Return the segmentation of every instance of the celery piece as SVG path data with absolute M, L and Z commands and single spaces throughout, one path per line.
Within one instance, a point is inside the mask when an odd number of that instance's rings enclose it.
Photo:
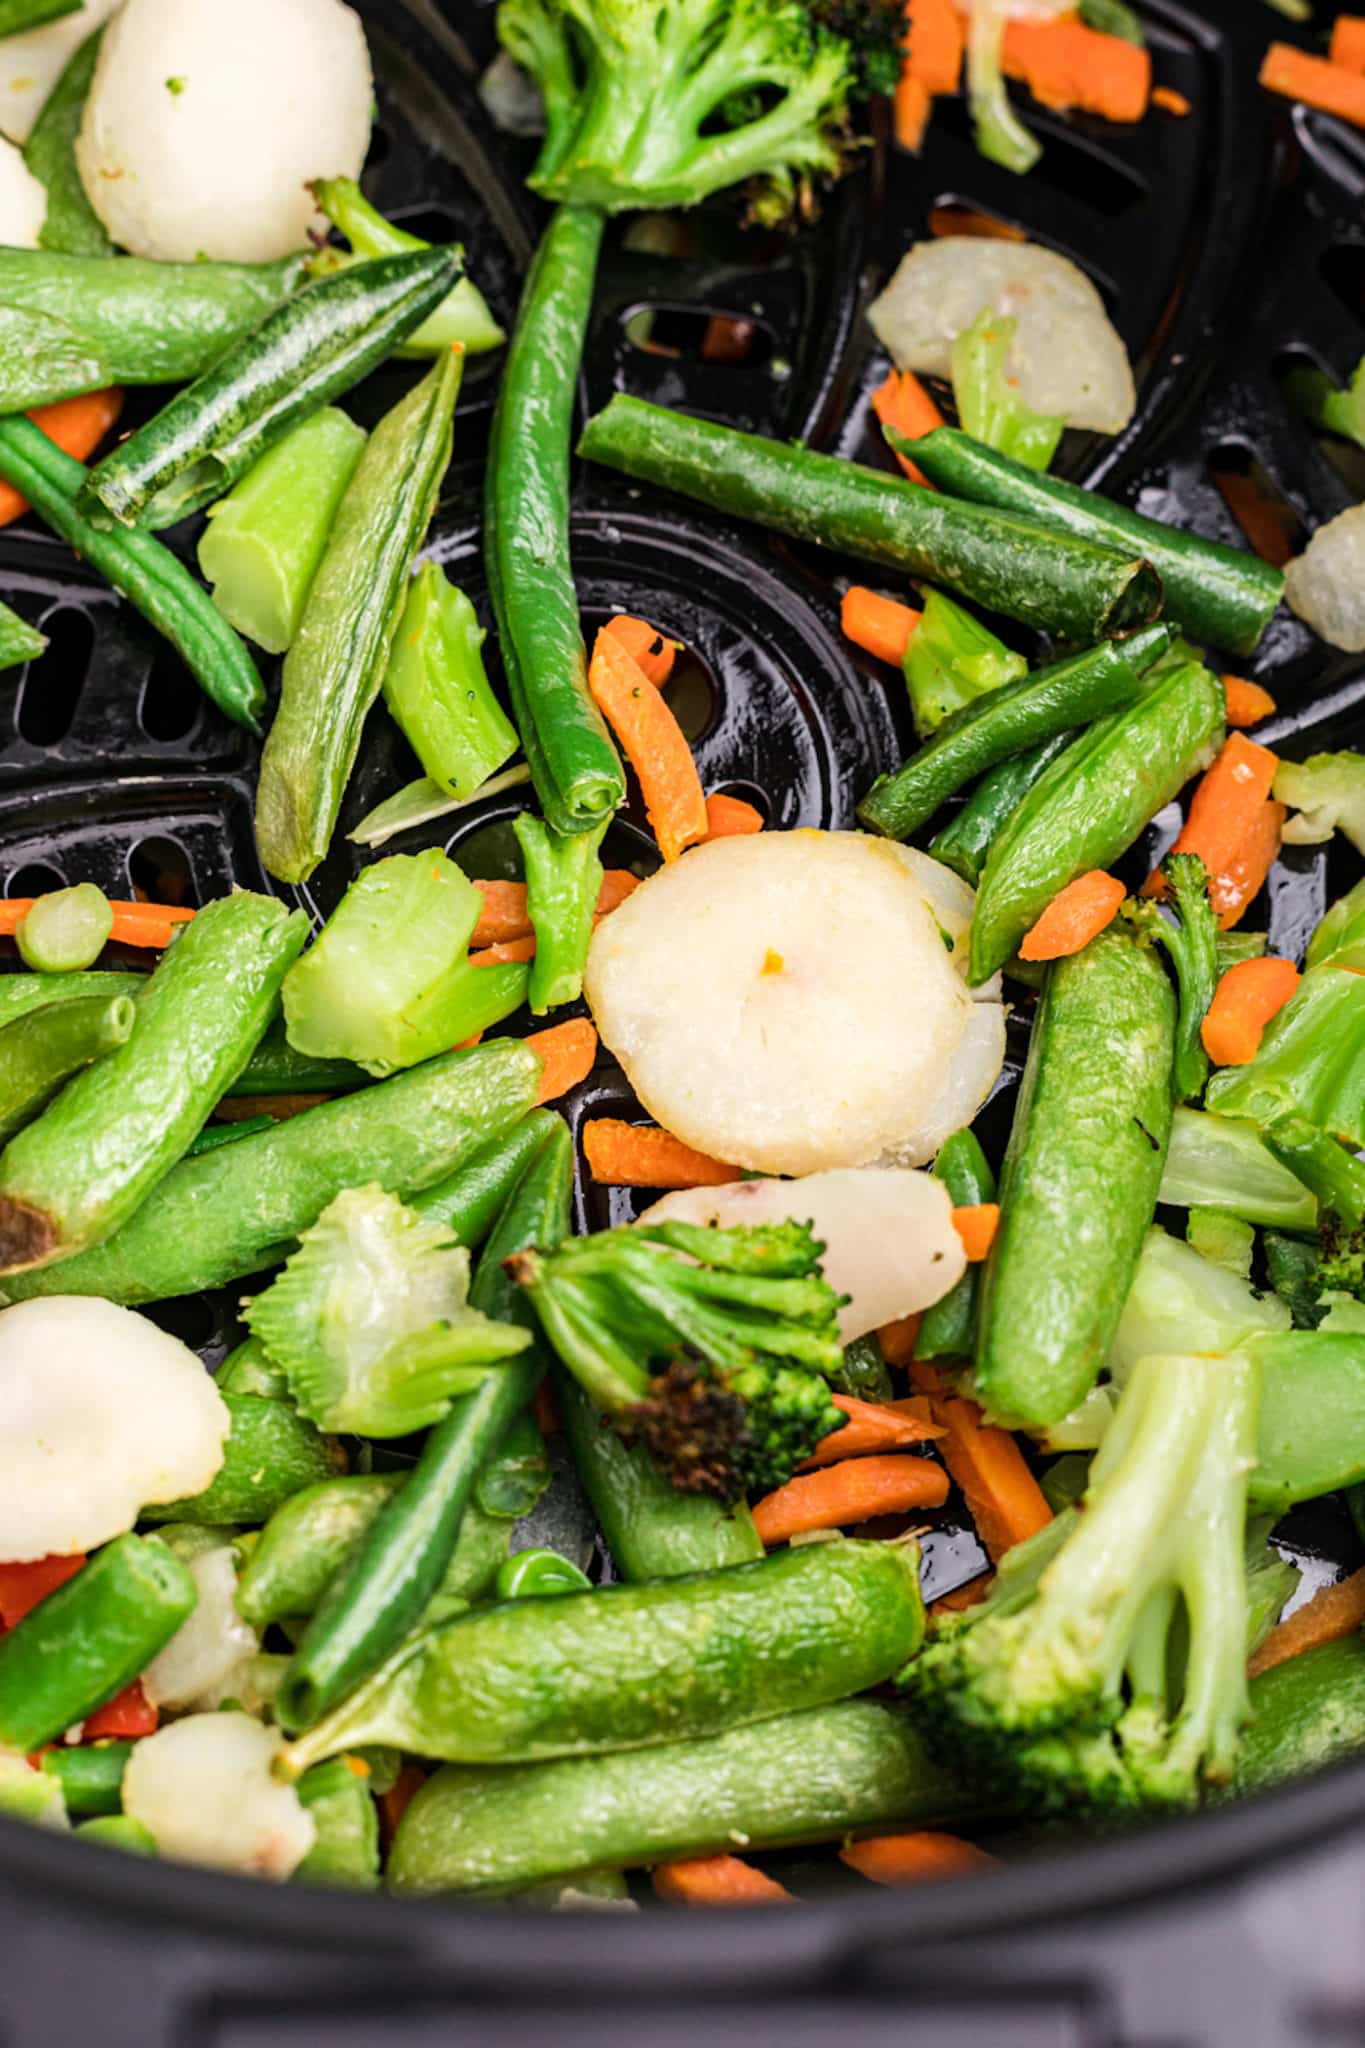
M 321 250 L 311 264 L 314 276 L 355 261 L 428 248 L 432 245 L 389 222 L 365 199 L 354 179 L 340 177 L 317 180 L 312 189 L 320 209 L 352 246 L 349 258 L 334 249 Z M 426 320 L 393 352 L 400 356 L 436 355 L 455 345 L 472 355 L 501 347 L 507 338 L 475 284 L 466 276 L 457 283 Z
M 347 837 L 354 843 L 374 848 L 401 832 L 428 824 L 463 808 L 481 798 L 497 795 L 532 780 L 528 764 L 521 763 L 490 778 L 467 797 L 453 797 L 429 777 L 418 778 L 372 809 Z
M 609 818 L 588 833 L 560 834 L 532 813 L 521 813 L 513 826 L 523 854 L 528 893 L 526 908 L 536 936 L 536 950 L 529 980 L 529 1003 L 535 1016 L 579 997 L 603 874 L 599 851 Z
M 1047 471 L 1066 423 L 1063 417 L 1041 415 L 1027 406 L 1007 377 L 1006 364 L 1018 323 L 1013 318 L 999 317 L 988 306 L 953 341 L 950 360 L 954 399 L 962 428 L 980 442 L 1036 470 Z
M 1365 358 L 1354 369 L 1346 389 L 1338 388 L 1323 369 L 1307 366 L 1291 371 L 1285 380 L 1285 391 L 1292 404 L 1313 424 L 1365 446 Z
M 297 635 L 304 605 L 339 505 L 365 445 L 366 433 L 338 408 L 327 406 L 297 426 L 262 457 L 225 497 L 208 509 L 207 525 L 198 545 L 198 565 L 212 588 L 213 603 L 230 624 L 270 653 L 286 652 Z
M 1188 1211 L 1187 1238 L 1191 1246 L 1205 1258 L 1241 1279 L 1249 1279 L 1254 1247 L 1254 1228 L 1227 1210 L 1203 1205 L 1195 1205 Z
M 38 897 L 18 925 L 15 935 L 19 953 L 26 966 L 38 972 L 69 972 L 88 969 L 98 957 L 110 935 L 113 919 L 112 907 L 103 892 L 93 883 L 82 883 Z
M 1280 761 L 1272 789 L 1276 799 L 1289 805 L 1295 814 L 1286 821 L 1283 837 L 1290 844 L 1314 844 L 1329 839 L 1334 831 L 1341 831 L 1358 852 L 1365 853 L 1365 755 L 1350 750 L 1312 755 L 1303 763 Z
M 969 101 L 977 149 L 982 156 L 1019 175 L 1029 171 L 1042 154 L 1040 145 L 1019 120 L 1010 103 L 1004 81 L 1001 58 L 1007 10 L 995 0 L 977 0 L 970 10 L 967 53 L 967 77 Z
M 482 907 L 482 895 L 440 849 L 419 854 L 390 856 L 367 868 L 351 886 L 316 942 L 284 976 L 283 1001 L 288 1041 L 296 1051 L 315 1056 L 346 1056 L 380 1078 L 444 1051 L 469 1033 L 460 1028 L 465 997 L 461 984 L 468 944 Z
M 916 730 L 922 739 L 932 733 L 947 717 L 983 695 L 1023 676 L 1028 670 L 1024 657 L 1015 653 L 960 605 L 939 590 L 927 589 L 921 619 L 906 648 L 903 664 Z
M 467 596 L 450 583 L 437 564 L 426 562 L 412 580 L 383 681 L 384 700 L 430 778 L 451 796 L 467 799 L 518 750 L 518 735 L 492 693 L 480 651 L 486 635 Z
M 1179 1106 L 1173 1116 L 1171 1136 L 1158 1198 L 1161 1204 L 1176 1207 L 1217 1207 L 1240 1217 L 1247 1222 L 1287 1231 L 1313 1230 L 1317 1217 L 1317 1201 L 1288 1168 L 1283 1166 L 1263 1143 L 1253 1123 Z
M 1309 942 L 1305 962 L 1307 969 L 1327 964 L 1359 971 L 1365 970 L 1365 879 L 1361 879 L 1350 891 L 1331 906 L 1315 930 Z
M 1310 967 L 1288 1002 L 1268 1024 L 1254 1058 L 1245 1065 L 1220 1069 L 1210 1080 L 1205 1097 L 1209 1109 L 1226 1118 L 1242 1118 L 1262 1127 L 1292 1114 L 1355 1147 L 1365 1146 L 1365 977 L 1334 964 Z M 1237 1200 L 1219 1204 L 1247 1216 Z

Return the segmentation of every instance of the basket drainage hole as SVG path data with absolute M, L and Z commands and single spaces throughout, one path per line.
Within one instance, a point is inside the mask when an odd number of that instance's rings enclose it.
M 203 1350 L 213 1339 L 216 1322 L 214 1312 L 208 1300 L 201 1296 L 182 1297 L 141 1308 L 140 1312 L 166 1333 L 178 1338 L 192 1350 Z
M 185 738 L 197 724 L 203 700 L 182 662 L 168 649 L 157 656 L 144 685 L 138 711 L 139 722 L 147 737 L 158 742 L 170 742 Z
M 370 139 L 362 173 L 362 180 L 380 168 L 392 152 L 392 135 L 384 122 L 375 122 L 372 127 Z
M 718 694 L 711 672 L 697 656 L 685 649 L 678 656 L 662 694 L 689 743 L 696 744 L 712 725 L 717 714 Z
M 57 745 L 68 735 L 94 652 L 94 623 L 82 612 L 70 606 L 54 609 L 41 624 L 50 643 L 41 656 L 26 667 L 17 708 L 17 725 L 21 737 L 34 747 L 47 748 Z
M 1276 567 L 1282 567 L 1305 546 L 1307 535 L 1301 519 L 1271 475 L 1250 449 L 1238 444 L 1226 444 L 1215 449 L 1206 460 L 1209 475 L 1253 551 Z
M 1319 266 L 1323 280 L 1350 316 L 1357 321 L 1365 321 L 1365 243 L 1352 241 L 1335 244 L 1322 253 Z
M 673 305 L 662 304 L 636 308 L 624 318 L 625 333 L 631 345 L 642 353 L 680 360 L 699 361 L 716 366 L 733 366 L 756 370 L 771 364 L 775 353 L 775 338 L 770 327 L 760 319 Z
M 128 874 L 135 899 L 185 907 L 197 907 L 198 897 L 189 860 L 183 849 L 175 841 L 162 837 L 149 837 L 138 844 L 128 857 Z
M 393 225 L 406 233 L 438 246 L 449 244 L 460 239 L 455 216 L 439 206 L 414 209 L 398 209 L 391 216 Z
M 67 884 L 61 873 L 46 863 L 28 863 L 13 871 L 7 880 L 5 893 L 8 898 L 25 898 L 41 896 L 64 888 Z

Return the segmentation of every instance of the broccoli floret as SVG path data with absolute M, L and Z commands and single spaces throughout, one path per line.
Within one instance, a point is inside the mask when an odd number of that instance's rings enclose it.
M 627 1438 L 640 1438 L 676 1488 L 734 1499 L 746 1491 L 779 1485 L 843 1419 L 825 1378 L 843 1366 L 836 1296 L 818 1269 L 823 1247 L 802 1223 L 723 1229 L 670 1222 L 611 1230 L 565 1243 L 553 1253 L 523 1252 L 507 1261 L 507 1270 L 527 1291 L 546 1336 L 569 1371 Z
M 1319 1301 L 1329 1293 L 1348 1294 L 1365 1301 L 1365 1164 L 1327 1133 L 1299 1117 L 1287 1116 L 1268 1124 L 1263 1135 L 1266 1145 L 1316 1196 L 1319 1206 L 1319 1255 L 1314 1269 L 1305 1276 L 1305 1286 Z
M 990 1600 L 947 1622 L 906 1673 L 906 1686 L 928 1739 L 968 1768 L 1009 1784 L 1024 1805 L 1048 1815 L 1086 1811 L 1100 1816 L 1193 1805 L 1205 1783 L 1229 1777 L 1247 1704 L 1245 1666 L 1249 1614 L 1245 1545 L 1247 1478 L 1257 1453 L 1258 1366 L 1249 1356 L 1149 1355 L 1134 1365 L 1093 1465 L 1083 1502 L 1008 1555 Z
M 1197 854 L 1172 854 L 1160 869 L 1169 890 L 1175 921 L 1168 919 L 1151 899 L 1131 899 L 1124 907 L 1124 915 L 1135 928 L 1164 947 L 1176 972 L 1179 996 L 1173 1088 L 1177 1103 L 1197 1098 L 1205 1087 L 1210 1063 L 1200 1037 L 1201 1024 L 1212 1000 L 1219 976 L 1217 917 L 1210 902 L 1207 871 Z
M 546 198 L 613 211 L 692 205 L 725 187 L 760 181 L 752 209 L 765 223 L 805 208 L 812 179 L 838 175 L 850 153 L 849 100 L 862 90 L 888 91 L 895 85 L 904 20 L 893 0 L 501 0 L 497 22 L 503 46 L 539 83 L 546 108 L 546 136 L 529 184 Z

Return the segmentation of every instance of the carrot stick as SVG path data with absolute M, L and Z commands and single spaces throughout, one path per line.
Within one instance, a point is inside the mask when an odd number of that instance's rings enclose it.
M 846 1844 L 839 1852 L 840 1860 L 873 1882 L 888 1886 L 898 1887 L 945 1878 L 953 1878 L 1000 1866 L 998 1859 L 955 1835 L 925 1830 L 869 1838 Z
M 1047 1525 L 1053 1515 L 1011 1432 L 983 1424 L 981 1408 L 963 1398 L 949 1398 L 933 1403 L 934 1416 L 948 1430 L 940 1448 L 946 1467 L 963 1495 L 983 1543 L 995 1563 L 1015 1544 Z
M 1267 89 L 1339 117 L 1359 126 L 1365 126 L 1365 76 L 1337 64 L 1308 54 L 1289 44 L 1271 43 L 1260 70 L 1260 84 Z
M 765 822 L 762 814 L 756 807 L 744 800 L 722 792 L 716 792 L 706 797 L 706 810 L 708 823 L 707 840 L 750 835 L 763 831 Z
M 856 584 L 845 591 L 841 604 L 841 627 L 844 635 L 858 647 L 893 666 L 900 667 L 921 615 L 917 609 Z
M 795 1902 L 791 1893 L 753 1866 L 730 1854 L 684 1859 L 658 1865 L 651 1874 L 656 1896 L 669 1902 L 695 1908 L 785 1904 Z
M 1057 110 L 1076 108 L 1122 124 L 1140 121 L 1146 111 L 1151 81 L 1150 53 L 1121 38 L 1086 26 L 1072 13 L 1039 22 L 1017 19 L 1007 21 L 1003 42 L 1002 67 L 1006 76 L 1023 81 L 1038 103 Z
M 469 954 L 468 959 L 469 965 L 478 967 L 525 962 L 535 957 L 536 941 L 533 932 L 520 937 L 497 942 Z
M 905 0 L 906 34 L 904 68 L 921 81 L 930 94 L 951 94 L 959 89 L 964 47 L 963 25 L 951 0 Z
M 1329 48 L 1329 63 L 1365 75 L 1365 18 L 1339 14 L 1334 23 Z
M 864 1521 L 880 1515 L 941 1506 L 948 1493 L 947 1476 L 941 1467 L 927 1459 L 907 1454 L 848 1459 L 823 1469 L 796 1476 L 762 1499 L 753 1510 L 754 1525 L 767 1548 L 810 1530 L 840 1527 Z
M 628 615 L 615 615 L 607 624 L 605 630 L 618 640 L 653 684 L 662 687 L 670 677 L 679 645 L 644 620 Z
M 596 1030 L 586 1018 L 574 1018 L 527 1036 L 524 1042 L 538 1053 L 542 1061 L 542 1072 L 537 1102 L 541 1104 L 558 1098 L 587 1078 L 596 1060 L 598 1041 Z
M 1271 1630 L 1247 1662 L 1247 1675 L 1252 1678 L 1303 1652 L 1354 1634 L 1365 1621 L 1365 1566 L 1346 1579 L 1321 1589 L 1312 1599 Z
M 916 1312 L 880 1327 L 876 1333 L 888 1365 L 909 1366 L 913 1360 L 921 1319 L 920 1313 Z
M 962 1613 L 985 1600 L 994 1586 L 996 1574 L 992 1571 L 988 1571 L 973 1580 L 932 1602 L 929 1609 L 931 1615 Z
M 1255 1057 L 1266 1025 L 1290 998 L 1301 977 L 1291 960 L 1267 956 L 1235 963 L 1221 978 L 1200 1029 L 1203 1046 L 1216 1066 L 1245 1065 Z
M 163 948 L 171 942 L 175 927 L 191 920 L 195 914 L 194 909 L 136 901 L 112 901 L 113 916 L 109 941 L 150 948 Z M 32 898 L 13 898 L 0 901 L 0 936 L 13 935 L 23 918 L 38 899 Z
M 664 698 L 616 636 L 603 630 L 597 637 L 589 672 L 589 688 L 635 770 L 650 824 L 666 863 L 677 858 L 687 846 L 705 838 L 708 828 L 704 795 L 688 742 Z
M 871 1403 L 836 1393 L 831 1397 L 835 1406 L 847 1417 L 843 1427 L 830 1433 L 799 1469 L 805 1471 L 840 1462 L 844 1457 L 892 1451 L 912 1442 L 935 1440 L 945 1432 L 931 1420 L 928 1401 L 918 1396 L 899 1402 Z
M 1259 809 L 1233 860 L 1224 868 L 1210 877 L 1210 899 L 1218 916 L 1219 929 L 1226 930 L 1236 925 L 1265 882 L 1271 866 L 1279 853 L 1287 807 L 1281 802 L 1267 801 Z
M 896 143 L 902 149 L 913 154 L 918 154 L 924 140 L 932 110 L 932 98 L 925 84 L 908 69 L 903 69 L 897 82 L 893 97 L 893 124 Z
M 951 1221 L 962 1243 L 969 1264 L 981 1262 L 988 1256 L 998 1228 L 1000 1213 L 999 1204 L 989 1202 L 956 1207 L 952 1210 Z
M 378 1797 L 379 1821 L 382 1845 L 388 1848 L 409 1805 L 426 1780 L 427 1773 L 417 1764 L 409 1762 L 404 1765 L 391 1788 Z
M 476 880 L 474 885 L 483 894 L 484 906 L 470 940 L 471 950 L 528 937 L 532 929 L 527 912 L 527 892 L 525 883 L 499 880 Z M 608 869 L 604 874 L 595 914 L 599 918 L 616 909 L 639 884 L 639 878 L 627 870 Z
M 1191 102 L 1184 94 L 1173 88 L 1164 85 L 1153 88 L 1150 96 L 1152 104 L 1177 117 L 1187 116 L 1191 110 Z
M 77 1573 L 86 1561 L 83 1552 L 61 1556 L 53 1555 L 23 1563 L 0 1563 L 0 1624 L 12 1629 L 45 1598 Z
M 931 396 L 912 372 L 893 369 L 871 395 L 870 402 L 880 424 L 891 427 L 904 438 L 913 438 L 927 434 L 943 423 L 943 416 Z M 911 460 L 898 453 L 897 460 L 906 475 L 913 481 L 927 487 L 927 480 Z
M 1225 692 L 1227 725 L 1234 728 L 1250 727 L 1273 715 L 1277 709 L 1276 700 L 1258 684 L 1232 675 L 1223 675 L 1222 680 Z
M 584 1155 L 594 1180 L 612 1185 L 667 1189 L 677 1189 L 725 1185 L 740 1178 L 740 1170 L 692 1148 L 662 1128 L 632 1125 L 624 1120 L 601 1117 L 583 1124 Z
M 1220 875 L 1231 866 L 1270 794 L 1279 758 L 1268 749 L 1236 732 L 1228 737 L 1218 755 L 1197 786 L 1185 824 L 1170 851 L 1195 853 L 1202 859 L 1211 879 Z M 1164 895 L 1165 881 L 1158 868 L 1142 886 L 1143 896 Z
M 1127 893 L 1124 884 L 1103 870 L 1096 869 L 1078 876 L 1055 896 L 1025 936 L 1019 947 L 1020 958 L 1031 961 L 1046 961 L 1076 954 L 1113 921 Z
M 113 386 L 100 391 L 81 394 L 32 411 L 28 416 L 58 448 L 67 454 L 82 460 L 88 458 L 120 416 L 124 395 L 121 387 Z M 0 527 L 12 523 L 30 509 L 29 502 L 8 482 L 0 481 Z

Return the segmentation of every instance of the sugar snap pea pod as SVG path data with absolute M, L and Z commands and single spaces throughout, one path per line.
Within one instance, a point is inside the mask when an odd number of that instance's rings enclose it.
M 280 1724 L 293 1733 L 314 1723 L 385 1659 L 425 1609 L 450 1560 L 479 1473 L 530 1400 L 546 1366 L 539 1340 L 507 1362 L 474 1392 L 453 1402 L 447 1416 L 427 1435 L 418 1465 L 403 1490 L 382 1507 L 344 1571 L 337 1575 L 297 1647 L 276 1704 Z M 552 1247 L 568 1232 L 573 1150 L 567 1129 L 559 1119 L 522 1175 L 487 1241 L 470 1289 L 470 1305 L 500 1319 L 530 1322 L 530 1312 L 502 1268 L 504 1259 L 531 1244 Z
M 338 508 L 329 539 L 309 592 L 298 637 L 285 657 L 280 704 L 262 754 L 256 808 L 257 841 L 266 870 L 285 881 L 305 880 L 328 849 L 366 715 L 380 688 L 404 603 L 412 565 L 426 534 L 450 455 L 453 417 L 462 359 L 452 352 L 437 361 L 427 375 L 375 427 Z
M 503 374 L 491 435 L 485 490 L 485 563 L 513 712 L 544 817 L 556 831 L 582 832 L 610 817 L 625 798 L 625 783 L 617 754 L 591 695 L 569 550 L 569 460 L 573 410 L 604 220 L 593 208 L 560 206 L 541 238 L 527 279 Z
M 386 705 L 415 752 L 428 779 L 445 795 L 467 800 L 512 757 L 519 747 L 518 736 L 494 694 L 485 669 L 482 650 L 486 634 L 467 595 L 450 582 L 438 564 L 423 563 L 411 581 L 401 621 L 382 684 Z
M 844 460 L 727 428 L 619 395 L 587 424 L 578 447 L 582 456 L 737 517 L 908 574 L 924 576 L 993 611 L 1085 645 L 1113 632 L 1147 624 L 1160 611 L 1161 581 L 1138 549 L 1101 547 L 1032 519 L 969 504 Z
M 129 1534 L 110 1542 L 0 1640 L 0 1743 L 26 1753 L 56 1739 L 129 1684 L 169 1640 L 196 1605 L 196 1585 L 188 1569 L 161 1544 Z
M 491 1770 L 451 1765 L 432 1776 L 407 1809 L 390 1853 L 387 1883 L 397 1893 L 499 1892 L 589 1866 L 622 1868 L 731 1849 L 738 1840 L 754 1851 L 828 1840 L 877 1829 L 946 1826 L 970 1821 L 976 1801 L 926 1755 L 921 1739 L 901 1710 L 870 1701 L 849 1701 L 726 1731 L 705 1741 L 679 1742 L 645 1750 Z
M 26 307 L 0 302 L 0 399 L 6 407 L 31 407 L 59 399 L 62 395 L 107 387 L 114 379 L 108 361 L 89 340 L 53 316 Z
M 113 1815 L 120 1811 L 123 1773 L 133 1746 L 129 1740 L 97 1742 L 74 1747 L 61 1745 L 44 1753 L 41 1768 L 61 1783 L 68 1814 L 87 1816 Z
M 104 30 L 103 23 L 78 46 L 60 74 L 38 114 L 23 150 L 25 166 L 47 189 L 47 208 L 39 239 L 43 249 L 85 256 L 112 256 L 114 248 L 88 198 L 76 164 L 74 150 Z
M 1137 700 L 1096 723 L 1050 764 L 994 837 L 981 878 L 972 917 L 968 979 L 974 986 L 989 979 L 1010 958 L 1051 899 L 1072 880 L 1091 869 L 1109 867 L 1203 763 L 1221 732 L 1224 713 L 1221 683 L 1208 669 L 1190 662 L 1157 679 Z
M 746 1503 L 730 1508 L 712 1496 L 682 1494 L 670 1485 L 643 1445 L 629 1446 L 568 1373 L 556 1366 L 554 1373 L 555 1400 L 579 1475 L 621 1578 L 630 1582 L 670 1578 L 752 1561 L 764 1554 Z
M 82 1841 L 119 1849 L 126 1853 L 155 1857 L 159 1854 L 155 1837 L 145 1824 L 121 1813 L 117 1815 L 100 1816 L 79 1824 L 74 1832 Z
M 66 1080 L 105 1053 L 126 1042 L 133 1028 L 135 1008 L 128 996 L 70 998 L 21 1015 L 0 1027 L 0 1145 L 39 1113 Z
M 976 1265 L 970 1265 L 947 1295 L 924 1312 L 915 1343 L 915 1358 L 930 1360 L 941 1357 L 970 1358 L 974 1350 L 979 1273 Z M 933 1175 L 946 1185 L 954 1207 L 993 1202 L 996 1195 L 995 1177 L 974 1134 L 967 1128 L 952 1135 L 944 1144 L 933 1167 Z
M 293 1873 L 294 1881 L 372 1889 L 378 1886 L 380 1870 L 378 1815 L 367 1777 L 356 1774 L 347 1761 L 339 1758 L 320 1764 L 303 1776 L 297 1787 L 299 1799 L 314 1821 L 315 1834 L 312 1847 Z
M 336 1711 L 291 1746 L 285 1761 L 291 1773 L 357 1742 L 383 1741 L 448 1761 L 504 1764 L 702 1738 L 741 1725 L 826 1704 L 884 1681 L 901 1667 L 922 1641 L 924 1625 L 916 1547 L 849 1540 L 789 1549 L 753 1562 L 649 1583 L 506 1601 L 469 1613 L 415 1638 Z
M 1022 754 L 1003 761 L 983 777 L 964 804 L 931 841 L 929 852 L 975 888 L 996 834 L 1046 768 L 1078 736 L 1072 731 L 1063 731 Z
M 995 1416 L 1026 1427 L 1043 1427 L 1070 1413 L 1094 1384 L 1113 1338 L 1155 1207 L 1172 1119 L 1171 1075 L 1176 1017 L 1175 997 L 1160 961 L 1128 931 L 1110 927 L 1080 953 L 1052 963 L 1039 1006 L 1001 1178 L 999 1227 L 983 1275 L 978 1304 L 975 1367 L 981 1400 Z
M 563 835 L 529 812 L 516 817 L 514 828 L 522 852 L 527 885 L 527 914 L 535 931 L 536 949 L 530 972 L 528 999 L 533 1014 L 542 1015 L 552 1007 L 577 1000 L 582 991 L 583 975 L 603 873 L 599 852 L 608 819 L 588 831 Z
M 323 1435 L 284 1399 L 229 1392 L 223 1396 L 232 1419 L 221 1468 L 205 1491 L 190 1498 L 147 1507 L 141 1519 L 151 1524 L 187 1523 L 211 1526 L 254 1525 L 265 1521 L 292 1495 L 345 1469 L 345 1455 L 335 1440 Z
M 107 1001 L 123 996 L 135 997 L 146 987 L 150 977 L 146 974 L 93 970 L 54 974 L 23 972 L 0 975 L 0 1028 L 20 1017 L 51 1003 L 79 998 L 102 997 Z
M 1261 1791 L 1359 1754 L 1365 1746 L 1365 1638 L 1358 1634 L 1305 1651 L 1258 1675 L 1249 1686 L 1250 1715 L 1239 1744 L 1231 1795 Z
M 442 297 L 462 267 L 453 250 L 435 250 L 389 257 L 311 282 L 262 321 L 143 426 L 119 442 L 88 474 L 77 508 L 97 520 L 102 511 L 124 524 L 155 531 L 203 508 L 244 476 L 290 429 L 364 378 Z
M 47 637 L 21 617 L 9 606 L 0 604 L 0 671 L 37 659 L 48 645 Z
M 135 1007 L 135 1022 L 127 1041 L 69 1083 L 58 1103 L 10 1142 L 0 1162 L 0 1273 L 57 1260 L 112 1235 L 185 1151 L 277 1007 L 282 979 L 307 938 L 307 918 L 273 899 L 243 891 L 205 906 L 163 956 Z
M 858 804 L 858 817 L 865 826 L 888 837 L 903 839 L 927 820 L 947 798 L 984 770 L 1062 732 L 1086 724 L 1131 702 L 1141 692 L 1141 661 L 1155 659 L 1169 643 L 1169 630 L 1155 625 L 1121 645 L 1110 640 L 1013 681 L 962 707 L 939 726 L 931 738 L 894 773 L 880 777 Z
M 0 475 L 17 488 L 50 527 L 139 610 L 174 648 L 206 694 L 233 721 L 256 733 L 265 700 L 264 686 L 243 642 L 216 610 L 207 594 L 169 550 L 150 535 L 102 530 L 76 511 L 74 500 L 86 474 L 84 465 L 65 454 L 27 417 L 0 417 Z M 7 253 L 0 248 L 0 272 Z
M 91 1294 L 126 1303 L 153 1301 L 228 1283 L 283 1260 L 294 1240 L 344 1188 L 378 1181 L 406 1196 L 431 1186 L 513 1126 L 533 1104 L 539 1071 L 538 1056 L 519 1041 L 508 1039 L 438 1058 L 368 1089 L 320 1106 L 245 1140 L 179 1164 L 155 1187 L 131 1220 L 105 1244 L 41 1270 L 6 1277 L 0 1288 L 12 1301 L 45 1294 Z
M 489 1233 L 526 1169 L 560 1121 L 551 1110 L 534 1110 L 510 1130 L 463 1162 L 454 1174 L 407 1198 L 409 1206 L 426 1220 L 444 1222 L 456 1241 L 474 1250 Z
M 1175 529 L 1055 476 L 1041 474 L 952 428 L 942 427 L 913 442 L 892 436 L 895 447 L 912 459 L 930 481 L 954 497 L 1022 516 L 1097 544 L 1144 556 L 1160 575 L 1166 613 L 1195 639 L 1241 654 L 1252 652 L 1284 592 L 1284 573 L 1256 555 Z

